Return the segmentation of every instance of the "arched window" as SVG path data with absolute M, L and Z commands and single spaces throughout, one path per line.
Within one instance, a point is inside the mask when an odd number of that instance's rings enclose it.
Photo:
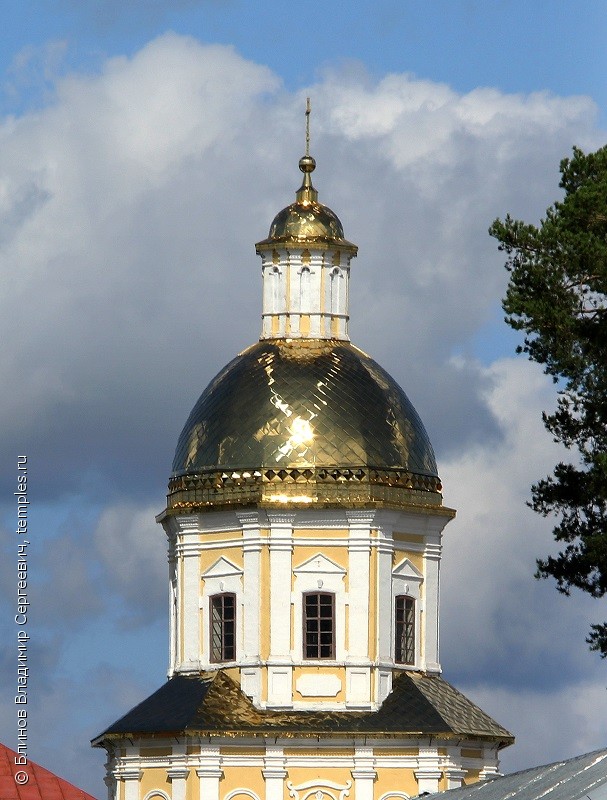
M 415 599 L 406 595 L 396 595 L 395 600 L 395 662 L 400 664 L 411 665 L 415 665 Z
M 341 284 L 342 280 L 342 274 L 340 268 L 335 268 L 331 270 L 330 277 L 330 310 L 331 314 L 339 314 L 341 310 L 341 300 L 342 288 Z
M 209 613 L 210 627 L 210 660 L 215 663 L 234 661 L 236 657 L 236 596 L 232 593 L 223 593 L 211 596 Z
M 311 271 L 309 267 L 305 266 L 301 268 L 300 275 L 300 285 L 299 308 L 301 313 L 308 313 L 311 303 L 310 291 L 311 291 L 310 285 Z
M 303 625 L 304 659 L 335 659 L 335 602 L 333 593 L 314 592 L 304 593 L 303 602 Z

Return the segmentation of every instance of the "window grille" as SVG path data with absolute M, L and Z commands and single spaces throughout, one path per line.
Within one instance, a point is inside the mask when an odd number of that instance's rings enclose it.
M 412 665 L 415 663 L 415 600 L 408 596 L 401 595 L 395 598 L 395 662 L 403 664 Z
M 211 661 L 216 663 L 235 660 L 236 656 L 235 637 L 235 621 L 236 599 L 233 593 L 225 593 L 212 596 L 210 600 L 210 647 Z
M 305 593 L 304 598 L 304 629 L 303 633 L 304 643 L 304 658 L 309 659 L 335 659 L 335 628 L 334 595 L 330 593 Z

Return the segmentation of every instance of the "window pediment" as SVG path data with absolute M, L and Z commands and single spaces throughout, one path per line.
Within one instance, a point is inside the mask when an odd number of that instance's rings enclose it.
M 211 578 L 216 578 L 236 576 L 240 576 L 243 574 L 243 570 L 225 557 L 221 557 L 203 573 L 201 577 L 206 579 Z
M 319 552 L 293 569 L 294 574 L 327 574 L 346 575 L 346 570 Z
M 392 576 L 395 578 L 400 578 L 418 581 L 423 580 L 423 575 L 413 564 L 408 558 L 405 558 L 395 566 L 392 572 Z

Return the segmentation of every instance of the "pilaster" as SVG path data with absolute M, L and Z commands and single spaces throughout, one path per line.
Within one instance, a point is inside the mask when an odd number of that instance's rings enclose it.
M 431 533 L 426 536 L 425 548 L 423 556 L 424 566 L 425 586 L 424 590 L 425 596 L 424 610 L 425 616 L 425 644 L 423 656 L 425 661 L 425 670 L 431 673 L 441 673 L 439 654 L 439 612 L 440 562 L 442 549 L 440 533 Z
M 369 644 L 369 615 L 371 528 L 374 513 L 367 511 L 346 511 L 349 527 L 349 574 L 348 578 L 349 594 L 348 660 L 355 662 L 357 666 L 346 666 L 346 704 L 351 707 L 371 704 L 371 674 Z M 369 666 L 365 667 L 365 661 Z
M 457 747 L 447 747 L 448 762 L 443 765 L 443 770 L 446 781 L 446 789 L 456 788 L 460 788 L 467 773 L 467 770 L 463 769 L 461 763 L 461 748 Z
M 178 651 L 178 663 L 177 668 L 186 671 L 194 671 L 200 669 L 201 659 L 200 624 L 200 564 L 197 520 L 180 520 L 176 547 L 177 569 L 182 571 L 182 580 L 178 582 L 176 625 L 177 642 L 182 635 L 181 647 Z
M 292 705 L 292 662 L 290 653 L 291 647 L 291 591 L 292 569 L 292 537 L 295 514 L 268 512 L 270 528 L 269 547 L 270 571 L 270 650 L 268 672 L 268 705 L 275 707 L 288 707 Z
M 442 775 L 440 764 L 439 756 L 437 748 L 425 747 L 420 746 L 418 760 L 418 769 L 415 770 L 415 775 L 418 782 L 419 795 L 425 793 L 433 794 L 439 791 L 439 781 Z
M 377 775 L 373 753 L 373 748 L 365 746 L 356 746 L 354 757 L 354 768 L 351 773 L 354 781 L 354 795 L 357 800 L 373 800 L 373 796 L 374 790 L 373 785 Z
M 283 800 L 284 788 L 284 781 L 287 775 L 286 764 L 283 748 L 279 746 L 267 745 L 262 773 L 265 780 L 265 800 Z
M 220 750 L 219 746 L 202 746 L 200 751 L 199 762 L 199 766 L 196 770 L 197 777 L 199 778 L 199 800 L 219 800 L 219 784 L 224 772 L 220 767 Z
M 260 556 L 261 550 L 259 512 L 255 511 L 237 511 L 236 515 L 242 527 L 243 535 L 243 595 L 243 652 L 241 660 L 241 686 L 244 692 L 256 702 L 260 701 L 261 687 L 260 648 L 260 599 L 261 595 L 260 578 Z
M 172 786 L 172 800 L 186 800 L 186 782 L 190 771 L 184 766 L 177 766 L 167 769 L 167 776 L 171 782 Z

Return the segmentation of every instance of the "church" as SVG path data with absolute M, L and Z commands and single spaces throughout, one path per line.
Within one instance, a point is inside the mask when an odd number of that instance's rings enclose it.
M 439 593 L 442 534 L 456 511 L 443 505 L 435 456 L 424 425 L 404 391 L 380 365 L 350 342 L 348 302 L 351 263 L 358 253 L 334 211 L 317 200 L 307 126 L 305 154 L 298 164 L 304 178 L 293 203 L 276 214 L 267 237 L 255 245 L 262 264 L 262 319 L 260 340 L 235 357 L 209 384 L 194 407 L 178 440 L 169 483 L 166 508 L 157 518 L 168 538 L 170 635 L 168 681 L 92 741 L 107 750 L 107 783 L 109 800 L 402 800 L 464 786 L 499 775 L 499 751 L 513 742 L 513 736 L 441 677 L 439 650 Z

